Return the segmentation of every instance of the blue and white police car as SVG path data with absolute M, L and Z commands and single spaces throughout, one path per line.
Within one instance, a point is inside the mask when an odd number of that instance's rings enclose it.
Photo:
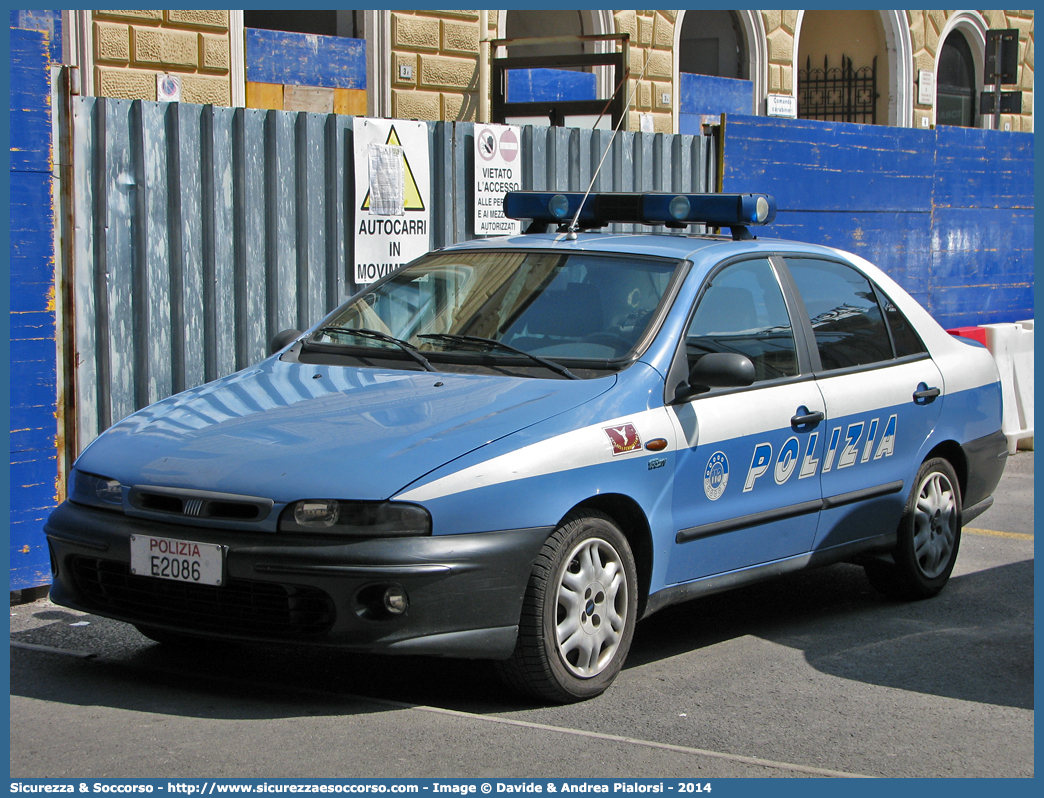
M 637 620 L 673 603 L 797 570 L 842 561 L 862 564 L 872 585 L 891 596 L 922 599 L 941 591 L 955 565 L 963 524 L 988 507 L 1007 458 L 997 369 L 987 349 L 951 337 L 889 277 L 861 258 L 831 248 L 752 237 L 749 226 L 772 221 L 776 204 L 767 195 L 591 194 L 515 192 L 504 199 L 508 216 L 532 220 L 524 236 L 466 242 L 428 254 L 359 293 L 304 334 L 291 330 L 261 364 L 149 406 L 113 426 L 83 451 L 70 475 L 68 498 L 45 523 L 55 572 L 51 598 L 59 604 L 128 622 L 160 643 L 200 643 L 212 638 L 333 645 L 355 650 L 493 659 L 509 683 L 544 700 L 575 702 L 609 687 L 624 663 Z M 679 228 L 667 236 L 584 232 L 611 221 Z M 685 233 L 692 223 L 731 230 L 732 235 Z

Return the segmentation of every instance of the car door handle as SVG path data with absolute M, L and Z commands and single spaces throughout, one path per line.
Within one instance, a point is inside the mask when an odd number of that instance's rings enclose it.
M 941 390 L 936 387 L 932 388 L 928 388 L 926 384 L 922 382 L 917 387 L 919 388 L 913 394 L 913 400 L 915 404 L 925 405 L 930 403 L 941 394 Z
M 791 419 L 791 423 L 792 427 L 812 426 L 816 425 L 824 419 L 824 413 L 819 411 L 810 412 L 803 406 L 798 408 L 797 413 Z

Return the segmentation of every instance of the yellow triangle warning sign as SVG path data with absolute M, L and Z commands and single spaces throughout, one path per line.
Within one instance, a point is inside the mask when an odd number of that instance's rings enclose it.
M 405 150 L 403 148 L 404 180 L 404 210 L 424 212 L 425 208 L 422 197 L 411 169 Z M 385 144 L 402 147 L 394 126 L 392 126 Z M 370 210 L 370 192 L 369 189 L 361 206 L 361 210 Z

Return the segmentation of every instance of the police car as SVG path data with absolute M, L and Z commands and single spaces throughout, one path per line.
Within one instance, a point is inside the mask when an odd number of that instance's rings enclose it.
M 434 251 L 369 287 L 304 333 L 289 330 L 263 363 L 144 408 L 107 430 L 82 453 L 69 476 L 68 498 L 45 523 L 55 572 L 51 596 L 58 604 L 128 622 L 157 642 L 198 644 L 210 639 L 324 644 L 362 651 L 491 659 L 510 684 L 544 700 L 571 702 L 604 692 L 623 666 L 637 621 L 670 604 L 806 568 L 842 561 L 862 564 L 872 585 L 890 596 L 918 599 L 939 593 L 955 565 L 963 524 L 988 507 L 1007 458 L 997 369 L 986 348 L 950 336 L 889 277 L 861 258 L 834 249 L 752 236 L 750 227 L 772 221 L 776 203 L 767 195 L 598 194 L 514 192 L 504 199 L 508 216 L 531 220 L 526 235 L 468 242 Z M 586 232 L 610 223 L 667 225 L 669 235 Z M 692 223 L 733 234 L 688 233 Z

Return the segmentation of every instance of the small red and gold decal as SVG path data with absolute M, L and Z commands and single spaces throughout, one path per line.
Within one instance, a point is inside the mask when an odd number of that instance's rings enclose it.
M 614 456 L 634 451 L 640 449 L 642 444 L 638 432 L 632 423 L 628 423 L 618 426 L 603 428 L 609 438 L 612 444 Z

